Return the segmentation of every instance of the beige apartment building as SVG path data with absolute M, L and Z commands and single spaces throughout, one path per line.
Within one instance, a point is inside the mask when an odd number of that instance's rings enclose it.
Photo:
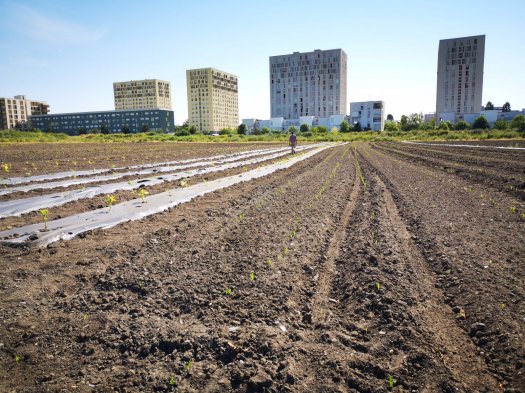
M 186 70 L 187 88 L 188 112 L 188 123 L 190 127 L 194 126 L 200 131 L 218 131 L 225 128 L 235 129 L 239 125 L 238 102 L 238 80 L 237 76 L 212 68 L 205 68 L 201 69 Z
M 170 82 L 153 79 L 147 79 L 143 80 L 136 80 L 121 82 L 113 82 L 115 110 L 156 109 L 172 109 L 171 94 L 171 89 Z
M 13 98 L 0 98 L 0 129 L 14 129 L 18 122 L 23 127 L 31 115 L 44 115 L 49 113 L 49 105 L 45 102 L 29 100 L 23 95 L 18 95 Z

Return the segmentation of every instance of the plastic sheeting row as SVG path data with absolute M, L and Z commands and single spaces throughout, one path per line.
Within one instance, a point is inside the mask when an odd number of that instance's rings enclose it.
M 115 193 L 114 192 L 124 190 L 129 191 L 147 186 L 152 186 L 167 182 L 209 173 L 216 172 L 248 165 L 256 164 L 264 161 L 278 158 L 288 154 L 289 150 L 278 149 L 279 152 L 269 155 L 264 155 L 263 157 L 229 163 L 233 159 L 226 159 L 222 165 L 216 165 L 213 161 L 211 166 L 182 172 L 173 173 L 151 178 L 131 180 L 127 182 L 123 182 L 104 184 L 97 186 L 86 187 L 76 190 L 43 195 L 28 198 L 9 200 L 0 203 L 0 218 L 13 216 L 17 216 L 44 208 L 49 208 L 59 206 L 71 202 L 83 199 L 92 198 L 98 195 Z M 299 151 L 312 147 L 308 146 L 296 150 Z M 262 153 L 255 154 L 257 156 Z
M 109 228 L 124 222 L 139 220 L 143 218 L 163 211 L 211 192 L 243 182 L 263 177 L 282 169 L 288 168 L 301 161 L 307 159 L 324 150 L 336 146 L 335 144 L 327 144 L 302 154 L 291 157 L 287 160 L 283 160 L 236 175 L 220 178 L 215 180 L 157 194 L 149 196 L 144 204 L 140 198 L 127 201 L 108 208 L 99 209 L 47 222 L 48 230 L 43 232 L 43 224 L 35 224 L 0 232 L 0 243 L 14 245 L 26 245 L 43 247 L 59 240 L 69 240 L 82 233 L 96 229 Z
M 225 162 L 229 162 L 257 155 L 270 154 L 274 152 L 288 150 L 285 148 L 276 148 L 272 149 L 267 149 L 214 157 L 198 160 L 187 160 L 158 165 L 154 164 L 143 166 L 137 166 L 133 168 L 138 170 L 115 173 L 109 175 L 85 177 L 78 178 L 79 174 L 84 174 L 88 171 L 70 172 L 63 172 L 60 174 L 69 174 L 70 179 L 54 182 L 41 183 L 39 182 L 16 187 L 5 187 L 0 190 L 0 195 L 5 195 L 16 192 L 25 192 L 43 189 L 49 189 L 100 182 L 115 180 L 126 176 L 147 175 L 169 172 L 189 168 Z M 131 168 L 119 168 L 122 169 L 132 169 Z M 52 175 L 61 175 L 57 173 Z M 108 173 L 108 170 L 103 171 Z

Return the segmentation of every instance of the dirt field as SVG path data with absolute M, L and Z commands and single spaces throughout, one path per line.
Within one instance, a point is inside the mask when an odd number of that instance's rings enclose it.
M 208 194 L 165 212 L 106 230 L 95 230 L 71 241 L 54 243 L 43 249 L 0 246 L 0 391 L 13 392 L 265 392 L 524 392 L 525 388 L 525 151 L 383 143 L 336 146 L 269 176 Z M 33 215 L 0 220 L 0 227 L 20 224 Z M 145 150 L 134 154 L 137 163 L 151 161 L 154 153 Z M 88 208 L 85 201 L 68 207 L 61 214 Z M 119 164 L 108 157 L 105 165 Z

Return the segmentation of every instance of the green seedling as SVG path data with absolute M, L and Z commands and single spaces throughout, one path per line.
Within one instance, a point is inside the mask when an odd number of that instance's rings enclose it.
M 188 372 L 192 370 L 191 369 L 193 364 L 193 359 L 191 359 L 185 364 L 185 368 Z
M 394 386 L 395 381 L 392 376 L 392 375 L 389 374 L 387 381 L 387 387 L 390 389 L 392 389 Z
M 379 290 L 380 290 L 381 286 L 379 282 L 376 282 L 376 289 Z
M 11 165 L 7 163 L 3 163 L 1 166 L 2 170 L 7 173 L 11 170 L 10 169 Z
M 501 305 L 501 311 L 504 311 L 506 309 L 506 305 L 507 304 L 503 303 Z
M 48 219 L 48 215 L 49 213 L 48 209 L 41 209 L 39 211 L 42 216 L 44 224 L 44 231 L 47 231 L 48 229 L 47 223 Z
M 516 213 L 517 209 L 517 208 L 513 206 L 511 207 L 510 208 L 511 213 Z
M 283 250 L 283 254 L 286 255 L 289 253 L 289 250 L 287 246 L 285 246 Z
M 129 183 L 127 184 L 131 186 L 132 184 L 132 182 L 130 180 L 126 183 Z
M 229 296 L 232 294 L 232 290 L 231 288 L 227 288 L 225 291 L 225 294 Z
M 365 327 L 364 332 L 365 330 L 365 335 L 369 334 L 368 333 L 368 327 Z
M 87 321 L 89 319 L 89 315 L 86 313 L 85 312 L 82 316 L 83 321 Z
M 15 363 L 19 363 L 22 359 L 22 357 L 18 355 L 15 355 Z
M 171 376 L 168 382 L 168 383 L 170 386 L 174 386 L 175 384 L 175 377 L 173 376 Z
M 272 258 L 268 258 L 267 261 L 267 266 L 270 267 L 273 265 L 273 261 Z
M 372 221 L 372 223 L 375 219 L 375 213 L 373 210 L 370 214 L 370 221 Z
M 255 274 L 256 273 L 252 272 L 251 271 L 250 276 L 251 281 L 255 281 Z
M 495 206 L 496 204 L 496 203 L 495 199 L 491 198 L 489 199 L 489 203 L 491 206 Z
M 523 219 L 525 219 L 525 213 L 523 213 L 519 216 Z
M 188 180 L 184 179 L 183 178 L 180 182 L 180 186 L 186 188 L 184 187 L 188 187 L 189 185 L 189 184 Z
M 239 219 L 241 220 L 245 218 L 246 216 L 246 214 L 242 213 L 239 215 Z
M 106 199 L 106 202 L 109 208 L 109 211 L 111 211 L 111 208 L 114 202 L 116 202 L 116 197 L 113 195 L 108 195 Z
M 142 203 L 145 203 L 145 199 L 146 195 L 150 194 L 149 193 L 148 191 L 143 188 L 140 188 L 139 193 L 139 195 L 142 201 Z

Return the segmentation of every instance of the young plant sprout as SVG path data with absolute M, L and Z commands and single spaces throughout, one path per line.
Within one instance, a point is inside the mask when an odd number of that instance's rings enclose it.
M 193 359 L 190 359 L 185 365 L 185 369 L 189 372 L 191 370 L 193 363 Z
M 376 282 L 376 286 L 377 290 L 380 290 L 381 287 L 379 282 Z
M 188 187 L 189 185 L 189 184 L 188 180 L 184 179 L 183 178 L 180 182 L 180 186 L 186 188 L 184 187 Z
M 255 279 L 255 274 L 256 273 L 252 272 L 251 271 L 250 276 L 251 281 L 254 281 Z
M 39 211 L 42 216 L 44 224 L 44 231 L 47 231 L 48 229 L 47 223 L 48 219 L 48 215 L 49 213 L 48 209 L 41 209 Z
M 22 357 L 18 355 L 15 355 L 15 362 L 18 363 L 22 360 Z
M 142 203 L 145 203 L 145 199 L 146 195 L 150 194 L 149 193 L 148 191 L 143 188 L 140 188 L 139 193 L 140 198 L 142 199 Z
M 273 262 L 272 258 L 268 258 L 267 261 L 267 266 L 270 267 L 272 266 Z
M 392 376 L 392 375 L 389 374 L 387 381 L 387 387 L 390 389 L 392 389 L 394 386 L 395 381 Z
M 174 386 L 175 384 L 175 377 L 173 376 L 171 376 L 168 382 L 168 383 L 170 386 Z
M 225 294 L 229 296 L 230 295 L 232 294 L 232 290 L 231 288 L 227 288 L 225 292 Z
M 7 163 L 3 163 L 1 166 L 2 170 L 7 173 L 10 171 L 10 166 L 11 168 L 10 164 Z
M 108 195 L 106 199 L 106 202 L 109 208 L 108 212 L 111 211 L 111 208 L 114 202 L 116 202 L 116 197 L 113 195 Z

